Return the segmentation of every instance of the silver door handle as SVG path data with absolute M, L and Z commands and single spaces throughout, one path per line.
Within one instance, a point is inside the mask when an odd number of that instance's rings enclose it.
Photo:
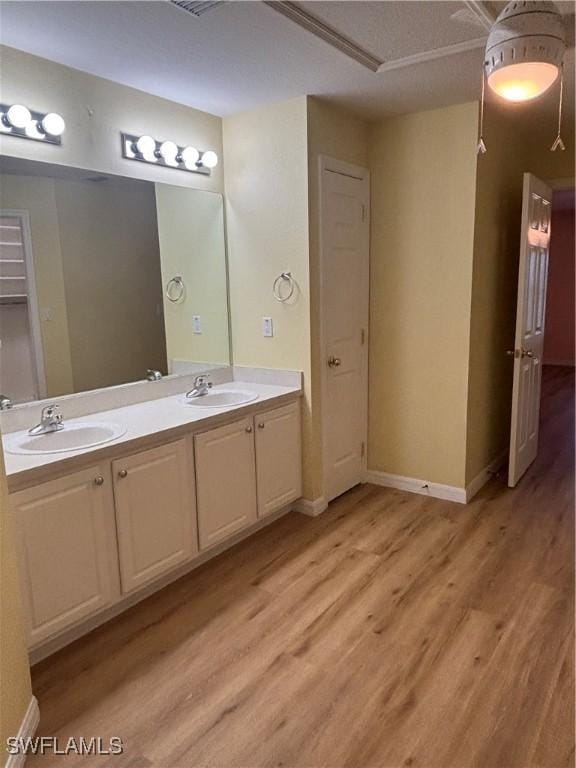
M 341 359 L 337 357 L 331 356 L 327 360 L 329 368 L 330 367 L 339 367 L 341 364 Z
M 536 357 L 532 351 L 528 350 L 520 349 L 522 350 L 507 350 L 506 353 L 509 357 L 510 356 L 517 358 L 523 358 L 525 357 L 532 358 Z
M 531 351 L 522 349 L 521 353 L 521 357 L 535 358 L 534 357 L 534 353 Z

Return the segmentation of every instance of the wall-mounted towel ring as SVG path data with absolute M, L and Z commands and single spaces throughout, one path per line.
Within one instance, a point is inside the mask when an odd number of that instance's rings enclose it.
M 173 303 L 179 303 L 184 297 L 185 291 L 185 287 L 183 279 L 181 275 L 176 275 L 168 281 L 166 288 L 166 298 Z
M 286 302 L 293 296 L 295 288 L 295 281 L 290 272 L 282 272 L 275 280 L 273 284 L 273 293 L 276 300 L 282 303 Z M 287 283 L 287 289 L 285 293 L 282 293 L 282 283 Z

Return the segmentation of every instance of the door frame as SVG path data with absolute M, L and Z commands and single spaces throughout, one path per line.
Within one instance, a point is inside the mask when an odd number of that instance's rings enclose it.
M 319 307 L 319 342 L 320 392 L 321 447 L 322 469 L 322 498 L 328 503 L 326 475 L 326 422 L 325 418 L 328 386 L 327 369 L 324 363 L 327 356 L 325 302 L 325 284 L 324 277 L 326 264 L 323 205 L 324 195 L 324 173 L 329 172 L 336 173 L 357 179 L 364 182 L 367 200 L 367 242 L 368 254 L 365 278 L 368 289 L 365 311 L 365 324 L 366 332 L 362 364 L 364 397 L 362 397 L 364 454 L 362 458 L 361 481 L 364 481 L 367 471 L 368 413 L 368 356 L 370 332 L 369 327 L 370 293 L 370 216 L 371 208 L 370 171 L 366 168 L 322 154 L 318 157 L 318 289 Z
M 28 298 L 28 314 L 36 377 L 36 381 L 38 389 L 38 399 L 42 400 L 47 397 L 47 389 L 44 358 L 36 279 L 29 211 L 25 209 L 14 209 L 0 208 L 0 216 L 20 219 L 24 250 Z

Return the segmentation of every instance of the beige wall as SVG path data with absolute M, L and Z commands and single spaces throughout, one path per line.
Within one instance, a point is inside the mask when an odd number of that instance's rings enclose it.
M 49 178 L 8 175 L 3 175 L 0 184 L 0 208 L 27 210 L 29 214 L 38 301 L 39 307 L 50 310 L 50 321 L 40 321 L 47 392 L 47 397 L 71 393 L 74 389 L 72 366 L 70 355 L 70 342 L 59 230 L 55 194 L 54 180 Z
M 510 418 L 513 364 L 505 351 L 514 347 L 523 173 L 529 171 L 546 180 L 574 177 L 574 131 L 568 119 L 563 135 L 567 151 L 551 153 L 550 148 L 556 134 L 553 110 L 546 113 L 546 104 L 526 106 L 522 109 L 490 103 L 486 111 L 485 134 L 488 152 L 479 157 L 476 190 L 469 376 L 466 458 L 466 484 L 470 483 L 481 471 L 508 449 L 510 434 Z
M 185 288 L 185 301 L 172 303 L 163 295 L 168 360 L 186 361 L 225 365 L 229 364 L 229 346 L 228 309 L 223 201 L 220 194 L 210 194 L 196 190 L 187 190 L 169 185 L 156 185 L 156 201 L 163 287 L 177 274 L 183 277 Z M 202 334 L 193 333 L 193 315 L 201 316 Z
M 0 440 L 0 764 L 4 765 L 8 756 L 5 751 L 6 739 L 17 734 L 31 699 L 32 693 L 22 611 L 19 580 L 17 569 L 13 523 L 8 507 L 6 479 L 2 449 Z
M 310 314 L 311 338 L 311 395 L 312 417 L 309 469 L 310 482 L 308 489 L 311 498 L 315 499 L 323 496 L 322 461 L 321 381 L 322 361 L 320 353 L 320 274 L 319 251 L 319 158 L 323 155 L 366 168 L 369 168 L 369 126 L 367 122 L 316 97 L 308 97 L 307 104 L 309 200 Z
M 476 102 L 390 119 L 372 128 L 371 142 L 372 197 L 370 379 L 368 468 L 462 488 L 465 478 L 467 395 L 476 165 L 475 145 L 478 108 Z
M 21 103 L 39 111 L 57 111 L 64 117 L 67 127 L 61 147 L 4 136 L 0 137 L 3 154 L 154 181 L 221 192 L 223 188 L 223 163 L 219 164 L 210 177 L 128 160 L 121 157 L 120 132 L 151 135 L 158 139 L 170 139 L 181 145 L 192 144 L 202 150 L 214 149 L 222 159 L 222 122 L 220 118 L 185 106 L 3 46 L 0 50 L 1 59 L 0 82 L 3 101 L 10 103 Z
M 311 492 L 310 455 L 311 442 L 310 315 L 308 245 L 308 187 L 306 98 L 302 97 L 252 110 L 224 119 L 226 220 L 227 226 L 233 356 L 235 365 L 259 366 L 303 370 L 305 377 L 304 440 L 305 494 Z M 292 302 L 281 304 L 274 299 L 272 292 L 273 280 L 285 270 L 291 271 L 299 287 Z M 262 337 L 262 316 L 273 317 L 274 338 Z

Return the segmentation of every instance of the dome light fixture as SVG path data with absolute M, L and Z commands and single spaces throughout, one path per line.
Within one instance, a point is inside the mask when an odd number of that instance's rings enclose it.
M 499 15 L 490 30 L 485 51 L 482 87 L 482 98 L 478 152 L 484 153 L 486 149 L 482 134 L 484 111 L 484 87 L 486 81 L 491 91 L 504 100 L 514 103 L 528 102 L 541 96 L 560 79 L 560 117 L 562 96 L 562 63 L 566 47 L 564 23 L 561 14 L 553 2 L 545 0 L 511 0 Z M 561 141 L 555 146 L 563 146 Z
M 200 161 L 203 166 L 211 169 L 217 166 L 218 162 L 218 154 L 210 149 L 202 154 Z
M 52 112 L 45 115 L 41 121 L 40 126 L 44 132 L 53 136 L 60 136 L 65 130 L 66 125 L 64 119 L 57 113 Z

